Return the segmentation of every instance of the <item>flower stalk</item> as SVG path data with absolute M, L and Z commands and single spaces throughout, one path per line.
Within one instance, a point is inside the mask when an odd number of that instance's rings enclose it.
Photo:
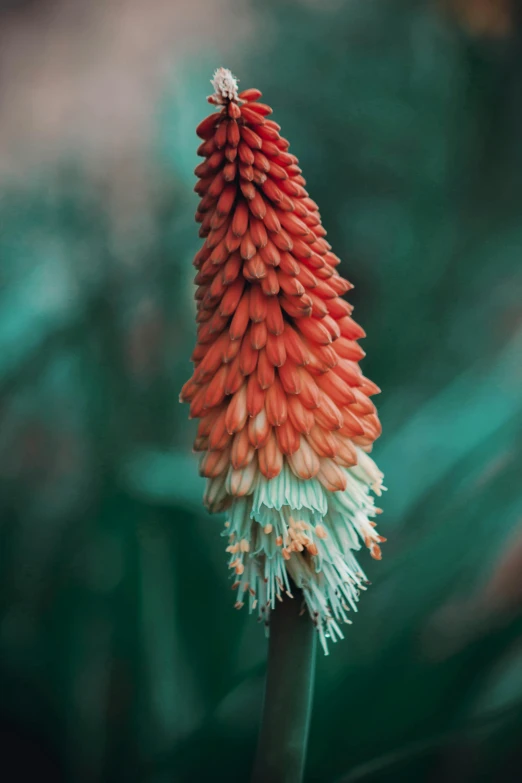
M 301 608 L 303 599 L 301 591 L 294 588 L 294 600 L 285 600 L 277 605 L 271 616 L 266 686 L 259 738 L 251 783 L 300 783 L 303 779 L 312 706 L 315 673 L 316 631 Z

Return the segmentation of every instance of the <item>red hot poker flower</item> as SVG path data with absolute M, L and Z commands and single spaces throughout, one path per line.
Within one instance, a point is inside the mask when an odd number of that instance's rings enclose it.
M 200 419 L 194 449 L 202 454 L 199 472 L 208 479 L 204 502 L 211 512 L 227 511 L 226 529 L 239 609 L 246 597 L 266 623 L 276 599 L 291 595 L 291 579 L 302 591 L 326 652 L 326 638 L 342 638 L 339 623 L 347 621 L 366 579 L 352 553 L 364 543 L 375 559 L 380 559 L 380 537 L 371 518 L 377 513 L 370 490 L 380 495 L 382 475 L 368 453 L 382 430 L 371 397 L 380 389 L 363 375 L 357 362 L 365 355 L 357 341 L 366 334 L 351 316 L 353 307 L 340 297 L 353 287 L 336 272 L 339 261 L 326 240 L 317 204 L 309 197 L 297 158 L 292 154 L 259 91 L 251 88 L 238 94 L 237 81 L 228 70 L 220 68 L 212 81 L 215 92 L 208 101 L 222 108 L 202 121 L 196 131 L 203 141 L 197 152 L 204 160 L 194 171 L 199 179 L 195 189 L 201 199 L 196 215 L 204 245 L 196 256 L 197 344 L 193 353 L 194 373 L 181 392 L 181 400 L 190 403 L 190 417 Z

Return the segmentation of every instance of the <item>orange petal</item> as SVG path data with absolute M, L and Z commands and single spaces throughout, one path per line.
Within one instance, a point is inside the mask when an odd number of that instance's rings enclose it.
M 265 401 L 266 410 L 269 422 L 274 426 L 278 426 L 282 424 L 286 421 L 288 414 L 287 399 L 279 379 L 275 378 L 274 383 L 267 389 Z
M 343 425 L 339 430 L 340 434 L 350 437 L 366 435 L 361 420 L 349 411 L 348 409 L 344 408 L 342 412 L 343 416 Z
M 349 340 L 356 340 L 364 338 L 366 335 L 365 331 L 350 317 L 346 316 L 339 320 L 337 323 L 343 337 L 347 338 Z
M 258 355 L 258 351 L 252 347 L 252 341 L 249 327 L 242 341 L 239 356 L 240 369 L 244 376 L 248 376 L 253 373 L 257 365 Z
M 241 257 L 245 260 L 251 259 L 256 253 L 256 247 L 250 235 L 248 229 L 242 239 L 240 250 Z
M 249 321 L 249 290 L 247 289 L 244 293 L 235 312 L 229 327 L 229 335 L 232 340 L 238 340 L 242 338 L 246 331 Z
M 261 280 L 261 288 L 265 296 L 269 297 L 273 297 L 278 294 L 280 289 L 276 271 L 272 267 L 267 267 L 267 272 L 266 277 Z
M 353 306 L 344 300 L 338 297 L 329 300 L 328 305 L 329 312 L 332 317 L 336 319 L 339 319 L 350 315 L 353 310 Z
M 314 409 L 319 406 L 320 392 L 313 378 L 304 368 L 300 367 L 299 372 L 301 376 L 301 384 L 302 388 L 299 397 L 300 400 L 305 407 L 309 409 Z
M 225 406 L 212 409 L 208 412 L 200 419 L 197 432 L 198 436 L 205 437 L 209 436 L 213 426 L 217 419 L 225 410 Z
M 245 383 L 240 388 L 232 397 L 227 407 L 225 421 L 227 430 L 230 434 L 234 434 L 244 428 L 248 417 L 247 404 L 247 388 Z
M 231 437 L 226 428 L 225 417 L 225 410 L 224 408 L 216 419 L 209 436 L 209 450 L 223 450 L 228 444 L 231 438 Z
M 317 343 L 321 345 L 329 345 L 332 341 L 331 334 L 323 324 L 324 319 L 320 320 L 313 318 L 299 318 L 296 322 L 296 326 L 299 330 L 309 341 Z
M 238 354 L 228 367 L 228 372 L 225 387 L 226 394 L 229 395 L 234 394 L 244 384 L 244 377 L 240 369 L 240 358 Z
M 224 238 L 228 230 L 229 222 L 228 218 L 226 217 L 220 217 L 216 222 L 221 224 L 218 226 L 213 226 L 211 231 L 210 231 L 205 244 L 207 248 L 214 249 Z M 212 216 L 215 217 L 216 213 Z
M 305 294 L 302 296 L 288 297 L 284 295 L 280 297 L 280 305 L 291 318 L 303 320 L 311 315 L 312 303 L 309 297 Z
M 288 462 L 294 474 L 299 478 L 306 480 L 310 479 L 317 475 L 321 467 L 319 459 L 311 447 L 304 438 L 301 438 L 299 449 L 294 453 L 287 456 Z
M 262 148 L 264 153 L 270 158 L 279 156 L 280 151 L 276 145 L 272 142 L 268 140 L 263 140 Z
M 269 360 L 264 348 L 259 352 L 257 372 L 258 381 L 262 389 L 267 389 L 274 383 L 275 375 L 275 369 L 273 364 Z
M 267 328 L 270 333 L 277 336 L 282 334 L 285 328 L 283 317 L 278 299 L 275 297 L 266 301 L 266 318 Z
M 224 264 L 228 257 L 229 252 L 226 244 L 226 240 L 223 240 L 214 248 L 210 257 L 210 261 L 212 265 L 219 265 Z M 202 272 L 204 271 L 202 268 Z
M 317 475 L 318 479 L 328 491 L 342 491 L 346 489 L 347 483 L 347 477 L 345 471 L 331 459 L 324 458 L 320 460 L 320 469 Z
M 228 146 L 225 150 L 225 156 L 228 161 L 231 162 L 235 161 L 237 156 L 237 151 L 238 151 L 236 147 Z
M 231 340 L 228 334 L 228 342 L 223 353 L 223 363 L 228 364 L 233 361 L 237 355 L 240 349 L 241 341 L 237 340 Z
M 256 168 L 267 174 L 270 169 L 270 163 L 264 154 L 257 150 L 254 153 L 254 164 Z
M 219 301 L 223 296 L 225 294 L 226 288 L 225 284 L 223 280 L 222 274 L 216 274 L 205 297 L 208 302 L 213 301 Z
M 306 292 L 304 287 L 295 276 L 290 276 L 281 271 L 278 271 L 278 278 L 280 286 L 284 293 L 290 296 L 301 296 Z
M 254 482 L 257 476 L 258 470 L 255 458 L 248 465 L 242 468 L 232 471 L 228 478 L 227 487 L 233 496 L 240 497 L 245 496 L 252 491 Z
M 286 170 L 281 166 L 274 161 L 270 161 L 270 175 L 278 179 L 283 179 L 283 180 L 288 178 L 288 174 Z
M 353 285 L 337 274 L 329 279 L 329 285 L 339 296 L 343 295 L 353 288 Z
M 284 330 L 284 338 L 287 354 L 292 361 L 293 361 L 298 365 L 304 365 L 308 363 L 309 359 L 309 350 L 300 336 L 292 327 L 287 324 Z
M 319 282 L 315 275 L 303 264 L 300 264 L 299 267 L 299 274 L 298 274 L 300 282 L 308 289 L 313 289 L 317 288 Z
M 233 147 L 237 147 L 239 143 L 240 139 L 239 127 L 236 121 L 235 120 L 228 122 L 227 133 L 227 141 L 229 145 Z
M 278 216 L 282 226 L 292 235 L 303 237 L 309 236 L 310 232 L 309 228 L 296 216 L 292 213 L 286 212 L 279 212 Z
M 300 400 L 297 396 L 292 395 L 287 398 L 288 414 L 289 420 L 297 431 L 301 433 L 309 433 L 315 421 L 314 413 L 303 406 Z
M 242 125 L 240 130 L 242 138 L 247 145 L 252 149 L 260 150 L 262 146 L 262 140 L 256 132 L 244 125 Z M 248 110 L 243 105 L 242 110 L 242 114 Z M 261 122 L 263 121 L 261 118 Z
M 200 387 L 196 379 L 192 377 L 184 384 L 181 390 L 179 397 L 181 402 L 189 402 L 194 399 L 195 396 L 200 389 Z
M 288 233 L 282 229 L 279 232 L 272 234 L 272 240 L 278 249 L 282 251 L 288 251 L 292 250 L 293 244 L 292 239 Z
M 262 96 L 262 92 L 255 88 L 248 88 L 239 93 L 239 99 L 243 101 L 255 101 Z
M 375 414 L 376 410 L 374 405 L 362 389 L 354 387 L 352 390 L 357 404 L 349 406 L 357 416 L 362 415 Z
M 342 465 L 345 467 L 349 467 L 357 464 L 357 453 L 350 439 L 345 437 L 336 432 L 332 433 L 332 437 L 335 438 L 337 450 L 337 454 L 335 458 L 337 463 Z
M 189 414 L 190 418 L 198 418 L 203 415 L 206 411 L 205 404 L 205 399 L 207 390 L 207 386 L 202 386 L 199 390 L 195 395 L 192 400 L 190 406 L 190 410 Z
M 227 184 L 223 176 L 223 172 L 219 170 L 208 187 L 207 191 L 207 195 L 212 198 L 217 199 L 221 194 L 226 184 Z
M 280 261 L 280 255 L 279 251 L 272 241 L 268 238 L 266 245 L 260 249 L 260 253 L 261 257 L 266 264 L 270 266 L 275 266 L 279 265 Z
M 213 113 L 200 122 L 196 129 L 196 133 L 199 137 L 204 139 L 208 139 L 213 136 L 215 127 L 220 118 L 220 113 Z
M 265 226 L 269 232 L 273 232 L 278 233 L 281 229 L 281 225 L 276 213 L 274 209 L 270 204 L 266 204 L 266 213 L 264 217 L 264 222 Z
M 291 395 L 299 394 L 302 390 L 302 378 L 299 373 L 297 364 L 288 360 L 278 368 L 278 375 L 285 393 Z
M 256 126 L 264 124 L 264 120 L 263 116 L 259 113 L 254 111 L 246 105 L 242 105 L 241 108 L 241 113 L 243 118 L 248 122 Z M 242 129 L 242 133 L 249 129 L 243 125 Z
M 357 342 L 348 339 L 344 337 L 340 337 L 335 342 L 335 350 L 339 356 L 349 360 L 357 362 L 364 358 L 365 354 L 364 350 L 359 346 Z
M 223 167 L 223 175 L 226 182 L 233 182 L 236 176 L 237 170 L 237 165 L 235 161 L 229 162 Z
M 223 267 L 222 278 L 225 285 L 230 285 L 238 276 L 242 265 L 242 261 L 239 253 L 234 253 L 231 254 Z M 228 235 L 226 240 L 228 242 Z M 235 238 L 239 240 L 241 238 Z
M 272 179 L 266 179 L 262 186 L 263 191 L 266 197 L 275 203 L 278 204 L 285 198 L 285 194 L 281 191 Z
M 240 163 L 239 168 L 239 173 L 241 178 L 249 182 L 253 181 L 254 177 L 254 169 L 252 165 L 244 163 Z
M 256 102 L 252 102 L 247 105 L 249 109 L 256 112 L 262 116 L 270 115 L 272 113 L 272 109 L 268 105 Z M 267 121 L 266 125 L 257 128 L 258 131 L 264 130 L 269 121 Z M 274 127 L 277 123 L 273 123 Z M 268 126 L 272 128 L 272 125 Z
M 312 302 L 312 311 L 311 315 L 316 318 L 320 319 L 326 316 L 329 312 L 328 307 L 325 301 L 318 296 L 312 291 L 308 290 L 308 295 Z
M 279 448 L 283 454 L 291 454 L 296 452 L 300 445 L 300 435 L 288 418 L 287 421 L 274 429 Z
M 254 256 L 245 263 L 243 271 L 245 278 L 252 282 L 256 282 L 267 276 L 267 268 L 258 252 Z
M 204 357 L 196 369 L 193 378 L 196 383 L 201 383 L 209 380 L 219 368 L 222 363 L 224 351 L 228 344 L 228 335 L 222 334 L 214 344 L 209 346 Z
M 300 271 L 302 268 L 295 259 L 290 253 L 286 251 L 282 251 L 280 254 L 280 261 L 279 266 L 282 272 L 286 274 L 294 277 L 300 274 Z
M 317 409 L 314 412 L 316 422 L 322 427 L 329 430 L 337 430 L 342 431 L 344 420 L 343 413 L 333 401 L 325 394 L 322 391 L 319 396 L 319 400 Z
M 254 162 L 254 154 L 252 150 L 244 141 L 240 141 L 238 148 L 238 152 L 241 162 L 248 165 L 252 165 Z
M 248 202 L 253 199 L 255 195 L 256 191 L 254 184 L 241 178 L 240 183 L 240 189 L 243 195 Z M 255 171 L 254 173 L 254 180 L 255 178 Z
M 321 319 L 321 323 L 329 332 L 333 341 L 341 336 L 340 326 L 339 328 L 338 322 L 329 316 L 326 316 Z
M 267 207 L 265 202 L 261 194 L 257 190 L 254 198 L 248 202 L 248 206 L 251 212 L 255 217 L 259 219 L 263 219 L 266 215 Z
M 251 345 L 254 350 L 258 351 L 266 345 L 267 339 L 267 329 L 265 320 L 261 322 L 252 323 L 250 330 Z
M 200 463 L 199 471 L 202 476 L 209 478 L 218 476 L 226 470 L 230 463 L 230 449 L 228 448 L 222 451 L 210 451 L 205 454 Z
M 219 314 L 222 316 L 229 316 L 236 312 L 237 309 L 241 300 L 244 288 L 244 280 L 242 277 L 238 277 L 233 283 L 228 286 L 219 306 Z
M 361 391 L 367 396 L 371 396 L 380 393 L 380 388 L 374 383 L 363 376 L 362 375 L 360 386 Z
M 218 125 L 214 136 L 214 140 L 217 148 L 219 149 L 223 148 L 226 144 L 227 140 L 227 131 L 229 123 L 229 120 L 224 120 Z
M 248 424 L 248 434 L 251 445 L 255 448 L 260 448 L 267 442 L 272 428 L 270 424 L 265 410 L 263 409 L 258 415 L 249 419 Z
M 217 406 L 224 400 L 225 394 L 225 385 L 228 373 L 228 368 L 224 365 L 222 365 L 208 385 L 205 397 L 205 407 L 209 408 Z
M 197 155 L 201 157 L 208 157 L 213 154 L 216 148 L 215 145 L 213 137 L 213 125 L 212 130 L 211 136 L 198 147 L 197 151 Z M 220 116 L 217 114 L 213 114 L 209 116 L 218 118 Z
M 315 424 L 311 429 L 307 437 L 308 442 L 317 454 L 321 457 L 335 457 L 337 453 L 337 445 L 335 440 L 329 431 L 322 428 Z
M 251 374 L 248 380 L 247 387 L 247 410 L 250 417 L 256 416 L 264 408 L 265 402 L 265 393 L 260 385 L 256 374 Z
M 382 427 L 377 415 L 375 414 L 364 416 L 362 419 L 358 419 L 364 429 L 364 435 L 370 437 L 374 440 L 378 438 L 382 432 Z
M 231 210 L 235 200 L 237 189 L 235 184 L 230 184 L 225 186 L 217 203 L 216 208 L 217 215 L 225 216 L 229 214 Z
M 234 469 L 237 470 L 246 466 L 251 463 L 255 453 L 255 449 L 250 443 L 248 435 L 248 430 L 246 427 L 234 435 L 231 450 L 231 463 Z
M 363 375 L 358 365 L 354 362 L 340 358 L 337 364 L 333 371 L 337 375 L 347 384 L 352 387 L 361 385 L 363 381 Z M 336 343 L 333 344 L 334 350 Z
M 316 383 L 340 408 L 355 402 L 355 398 L 349 386 L 342 381 L 334 372 L 330 371 L 321 375 L 316 378 Z
M 267 334 L 266 348 L 267 358 L 275 367 L 281 367 L 284 363 L 286 359 L 286 349 L 284 340 L 282 336 L 277 336 L 270 332 Z
M 324 368 L 322 371 L 324 372 L 337 366 L 339 360 L 335 351 L 333 345 L 319 345 L 308 341 L 306 343 L 308 350 L 321 364 Z
M 250 231 L 252 239 L 257 248 L 261 248 L 266 246 L 268 241 L 268 235 L 265 227 L 263 222 L 254 218 L 252 218 L 250 222 Z
M 239 200 L 236 206 L 232 222 L 232 231 L 237 236 L 243 236 L 247 230 L 248 226 L 248 220 L 249 214 L 247 205 L 245 201 Z
M 259 468 L 261 472 L 267 479 L 271 479 L 279 475 L 283 464 L 283 456 L 278 446 L 276 438 L 273 432 L 270 432 L 266 444 L 259 448 L 258 457 Z
M 258 285 L 253 285 L 250 292 L 249 312 L 251 320 L 255 323 L 263 321 L 266 317 L 267 313 L 267 302 L 265 296 L 263 295 L 261 287 Z

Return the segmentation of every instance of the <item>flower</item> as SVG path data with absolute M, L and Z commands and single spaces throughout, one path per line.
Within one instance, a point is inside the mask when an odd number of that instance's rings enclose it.
M 317 205 L 308 195 L 297 158 L 288 152 L 289 144 L 280 134 L 280 126 L 268 117 L 273 111 L 259 100 L 261 92 L 250 88 L 238 94 L 236 78 L 226 69 L 218 69 L 212 81 L 215 92 L 208 101 L 222 108 L 202 121 L 196 131 L 203 141 L 197 153 L 205 159 L 194 171 L 199 178 L 195 190 L 201 198 L 196 215 L 205 243 L 196 256 L 197 344 L 193 354 L 194 374 L 181 391 L 181 400 L 190 403 L 190 417 L 200 419 L 194 449 L 202 454 L 199 472 L 208 479 L 204 499 L 209 512 L 227 512 L 225 530 L 239 609 L 246 600 L 268 626 L 269 612 L 284 595 L 292 597 L 292 583 L 302 590 L 307 608 L 327 653 L 327 638 L 342 638 L 341 624 L 347 622 L 367 581 L 353 554 L 364 543 L 374 558 L 380 559 L 382 537 L 377 534 L 373 518 L 378 512 L 370 492 L 381 494 L 382 475 L 368 453 L 382 430 L 371 397 L 380 389 L 364 377 L 357 363 L 365 355 L 357 341 L 366 334 L 351 317 L 353 307 L 340 297 L 353 287 L 336 272 L 339 261 L 326 240 Z

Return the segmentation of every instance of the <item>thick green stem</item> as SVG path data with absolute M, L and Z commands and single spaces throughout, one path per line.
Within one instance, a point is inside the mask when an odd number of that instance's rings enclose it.
M 300 616 L 302 601 L 301 592 L 294 588 L 294 599 L 286 597 L 271 614 L 267 675 L 263 711 L 257 751 L 251 783 L 301 783 L 303 778 L 311 714 L 315 667 L 316 631 L 307 613 Z

